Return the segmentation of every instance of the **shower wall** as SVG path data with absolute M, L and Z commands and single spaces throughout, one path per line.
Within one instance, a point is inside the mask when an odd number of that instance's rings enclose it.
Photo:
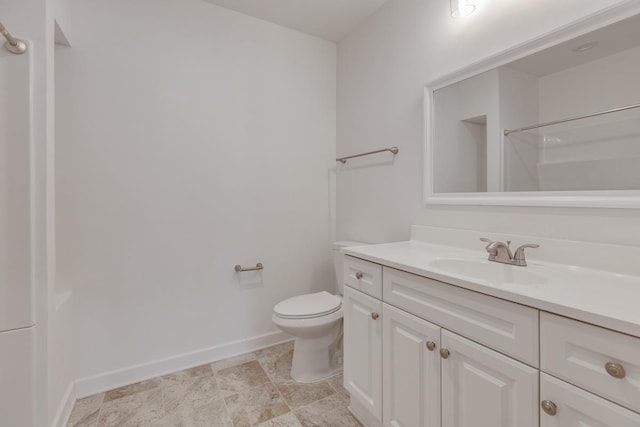
M 0 0 L 0 19 L 13 34 L 29 43 L 28 53 L 18 56 L 10 54 L 0 45 L 0 288 L 12 290 L 10 295 L 0 291 L 0 317 L 10 320 L 11 331 L 0 334 L 0 424 L 14 426 L 62 426 L 73 402 L 72 325 L 71 289 L 62 293 L 55 283 L 55 253 L 53 173 L 54 129 L 53 78 L 54 30 L 56 21 L 67 22 L 63 6 L 66 0 Z
M 539 145 L 540 149 L 538 170 L 541 190 L 567 189 L 592 189 L 596 190 L 621 189 L 639 189 L 640 179 L 640 108 L 551 127 L 539 130 L 545 142 Z M 640 47 L 636 47 L 575 67 L 540 78 L 540 122 L 580 115 L 640 103 L 640 86 L 637 81 L 640 70 Z M 602 80 L 605 84 L 593 84 Z
M 512 134 L 505 138 L 505 146 L 507 172 L 506 187 L 519 191 L 536 190 L 550 191 L 559 190 L 636 190 L 640 181 L 640 109 L 626 111 L 544 127 L 538 129 Z M 528 100 L 524 104 L 535 108 L 535 117 L 516 121 L 507 128 L 568 118 L 638 103 L 640 99 L 640 87 L 635 83 L 640 72 L 640 48 L 636 47 L 586 63 L 539 77 L 528 75 L 535 81 L 535 92 L 525 97 L 520 95 L 527 89 L 527 85 L 520 84 L 516 88 L 519 96 Z M 531 178 L 529 183 L 521 178 Z
M 83 0 L 70 3 L 74 47 L 56 52 L 57 165 L 56 170 L 58 283 L 64 288 L 74 289 L 78 394 L 83 395 L 287 339 L 271 322 L 272 307 L 282 299 L 311 291 L 332 290 L 334 283 L 330 252 L 330 169 L 335 167 L 335 44 L 196 0 Z M 261 273 L 234 273 L 234 264 L 250 266 L 259 262 L 266 267 Z
M 0 417 L 5 425 L 28 425 L 33 424 L 35 388 L 34 338 L 35 334 L 34 289 L 31 271 L 31 163 L 31 137 L 30 120 L 31 116 L 30 77 L 31 54 L 14 55 L 2 47 L 0 41 L 0 397 Z

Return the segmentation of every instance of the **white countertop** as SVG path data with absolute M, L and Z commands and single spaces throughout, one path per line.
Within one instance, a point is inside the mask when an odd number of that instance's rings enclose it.
M 612 272 L 532 260 L 528 260 L 529 265 L 525 268 L 492 262 L 481 267 L 491 269 L 493 279 L 488 280 L 437 267 L 439 260 L 458 259 L 467 260 L 473 265 L 487 261 L 487 254 L 481 250 L 477 251 L 416 241 L 350 247 L 343 250 L 345 254 L 496 297 L 640 337 L 640 276 Z M 533 278 L 519 283 L 497 279 L 502 276 Z

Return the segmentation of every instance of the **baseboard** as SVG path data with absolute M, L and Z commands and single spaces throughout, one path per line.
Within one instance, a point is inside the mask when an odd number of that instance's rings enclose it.
M 51 427 L 66 427 L 74 405 L 76 400 L 75 383 L 71 382 L 68 386 L 59 404 L 58 409 L 54 418 L 51 424 Z
M 75 385 L 75 394 L 77 398 L 81 398 L 170 373 L 186 369 L 253 351 L 292 340 L 291 336 L 281 331 L 277 331 L 188 353 L 112 371 L 76 380 Z

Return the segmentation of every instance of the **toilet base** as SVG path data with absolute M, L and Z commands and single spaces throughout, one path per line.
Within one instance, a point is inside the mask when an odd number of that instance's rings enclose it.
M 318 317 L 298 319 L 281 318 L 274 314 L 272 318 L 275 325 L 285 332 L 295 337 L 292 365 L 290 376 L 297 382 L 306 383 L 317 382 L 338 374 L 342 371 L 342 327 L 343 309 L 341 307 L 334 312 Z
M 297 337 L 294 342 L 293 360 L 292 361 L 291 376 L 295 381 L 303 383 L 311 383 L 324 380 L 341 373 L 343 369 L 342 362 L 342 353 L 341 348 L 332 348 L 332 341 L 334 341 L 336 334 L 330 334 L 324 339 L 308 339 Z M 341 328 L 341 323 L 337 325 Z

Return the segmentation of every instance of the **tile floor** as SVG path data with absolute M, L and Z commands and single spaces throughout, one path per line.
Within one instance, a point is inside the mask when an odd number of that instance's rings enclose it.
M 349 395 L 342 385 L 342 376 L 336 376 L 326 381 L 310 384 L 295 383 L 289 376 L 293 351 L 292 342 L 280 345 L 123 387 L 78 400 L 73 409 L 68 426 L 81 427 L 128 426 L 242 427 L 247 426 L 274 427 L 294 426 L 340 427 L 361 426 L 347 409 Z

